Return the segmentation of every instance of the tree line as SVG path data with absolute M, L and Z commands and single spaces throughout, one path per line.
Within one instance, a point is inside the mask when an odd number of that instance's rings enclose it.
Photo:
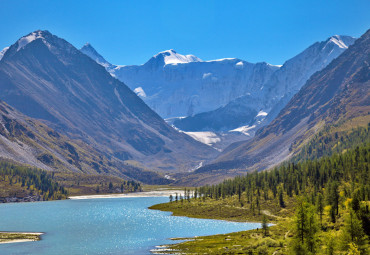
M 0 177 L 2 181 L 6 183 L 10 186 L 17 185 L 17 183 L 21 187 L 28 190 L 32 194 L 37 193 L 43 197 L 43 200 L 56 199 L 61 199 L 67 197 L 67 190 L 66 190 L 56 182 L 52 178 L 52 173 L 47 172 L 39 169 L 16 165 L 8 162 L 0 162 Z
M 363 144 L 364 141 L 370 141 L 370 122 L 367 127 L 362 127 L 352 128 L 351 130 L 339 131 L 335 131 L 340 124 L 333 126 L 327 126 L 322 130 L 317 133 L 308 143 L 304 145 L 298 154 L 293 157 L 292 161 L 297 162 L 303 160 L 312 159 L 316 159 L 325 156 L 329 156 L 335 153 L 341 153 L 347 149 L 353 149 L 357 146 Z M 297 145 L 293 145 L 292 148 L 293 148 Z
M 317 252 L 320 232 L 326 234 L 330 237 L 320 242 L 327 242 L 328 254 L 334 254 L 335 243 L 340 240 L 340 249 L 357 254 L 365 254 L 370 233 L 370 181 L 369 177 L 370 157 L 370 143 L 366 143 L 355 148 L 318 159 L 287 163 L 268 171 L 248 173 L 247 175 L 225 180 L 220 184 L 203 186 L 195 189 L 191 196 L 200 199 L 226 199 L 235 195 L 243 208 L 243 202 L 249 203 L 251 210 L 260 210 L 261 201 L 274 200 L 283 209 L 286 205 L 286 199 L 291 198 L 296 200 L 294 223 L 294 237 L 291 245 L 292 253 L 297 254 L 313 254 Z M 189 193 L 185 193 L 185 200 L 189 197 Z M 330 233 L 340 233 L 339 237 Z M 339 232 L 333 231 L 337 228 L 341 228 Z
M 115 184 L 111 182 L 109 182 L 108 188 L 108 192 L 113 193 L 119 191 L 122 193 L 127 192 L 140 192 L 142 191 L 142 187 L 140 183 L 132 180 L 129 180 L 125 181 L 125 180 L 120 184 Z M 99 184 L 96 188 L 96 193 L 100 193 L 100 189 Z M 100 184 L 103 185 L 103 184 L 104 183 Z

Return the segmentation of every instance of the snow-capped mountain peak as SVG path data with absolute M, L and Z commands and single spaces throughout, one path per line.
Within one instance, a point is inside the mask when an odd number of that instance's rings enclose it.
M 37 30 L 37 31 L 31 33 L 21 38 L 17 41 L 18 45 L 17 51 L 24 48 L 25 46 L 34 41 L 38 39 L 42 39 L 45 43 L 45 34 L 50 32 L 46 31 Z
M 296 56 L 285 62 L 283 66 L 270 64 L 265 62 L 251 63 L 238 58 L 224 58 L 204 61 L 193 55 L 181 55 L 172 49 L 160 52 L 152 57 L 143 65 L 120 66 L 108 71 L 118 79 L 124 82 L 153 109 L 164 118 L 171 118 L 181 116 L 189 116 L 174 123 L 179 128 L 185 131 L 201 131 L 234 129 L 241 126 L 247 126 L 259 125 L 265 119 L 265 123 L 271 120 L 303 85 L 313 73 L 322 69 L 345 50 L 354 42 L 355 37 L 334 35 L 323 41 L 315 43 Z M 229 121 L 225 121 L 227 116 Z M 209 123 L 213 123 L 211 127 Z
M 336 35 L 329 37 L 326 44 L 332 43 L 330 44 L 336 44 L 339 48 L 346 49 L 354 42 L 355 38 L 350 36 Z
M 342 42 L 344 41 L 342 41 L 336 37 L 332 37 L 331 36 L 330 41 L 336 44 L 337 45 L 339 46 L 337 47 L 343 48 L 347 48 L 349 47 Z
M 111 69 L 115 67 L 115 66 L 110 63 L 103 58 L 93 47 L 90 43 L 87 42 L 80 50 L 83 53 L 88 56 L 99 64 L 106 68 L 107 69 Z
M 201 62 L 203 61 L 199 58 L 193 55 L 184 55 L 178 54 L 175 50 L 171 49 L 169 50 L 163 51 L 153 56 L 153 59 L 159 59 L 163 60 L 164 65 L 175 64 L 175 65 L 178 64 L 194 62 Z
M 80 50 L 85 49 L 83 50 L 88 50 L 98 55 L 101 55 L 97 53 L 97 52 L 92 46 L 89 42 L 86 42 Z

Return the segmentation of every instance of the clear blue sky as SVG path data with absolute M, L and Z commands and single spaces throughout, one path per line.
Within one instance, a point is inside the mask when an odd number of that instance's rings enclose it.
M 321 41 L 335 34 L 343 34 L 358 37 L 370 28 L 370 0 L 327 0 L 294 0 L 290 1 L 278 0 L 265 1 L 261 0 L 222 1 L 192 0 L 151 1 L 147 0 L 114 1 L 42 0 L 27 1 L 23 0 L 0 0 L 0 48 L 13 44 L 19 37 L 38 29 L 45 29 L 65 39 L 79 48 L 86 42 L 90 42 L 107 60 L 114 64 L 143 64 L 154 54 L 171 48 L 182 54 L 193 54 L 205 60 L 229 57 L 236 57 L 252 62 L 266 61 L 272 64 L 281 64 L 316 41 Z

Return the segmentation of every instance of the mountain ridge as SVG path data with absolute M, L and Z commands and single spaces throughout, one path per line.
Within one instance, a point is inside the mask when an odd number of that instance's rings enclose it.
M 24 115 L 13 108 L 4 102 L 0 100 L 0 159 L 5 159 L 23 165 L 27 165 L 50 171 L 68 172 L 73 173 L 112 175 L 121 177 L 131 180 L 139 180 L 145 183 L 168 183 L 169 181 L 156 173 L 124 164 L 115 158 L 108 158 L 104 154 L 82 140 L 72 139 L 52 129 L 39 121 Z
M 258 91 L 254 94 L 244 95 L 231 101 L 226 105 L 215 110 L 180 119 L 174 122 L 175 126 L 186 131 L 202 131 L 206 130 L 219 131 L 225 131 L 243 126 L 251 126 L 255 125 L 254 131 L 273 120 L 282 108 L 290 99 L 300 89 L 313 73 L 322 69 L 345 50 L 348 46 L 354 42 L 354 38 L 347 36 L 333 36 L 322 42 L 315 43 L 296 56 L 288 60 L 277 70 L 273 73 L 266 83 L 261 85 L 261 89 L 266 91 L 264 94 Z M 223 124 L 207 126 L 203 126 L 195 125 L 194 123 L 204 122 L 209 123 L 209 120 L 216 121 L 222 123 L 224 119 L 231 119 L 235 122 L 230 126 Z M 267 113 L 266 119 L 257 118 L 257 113 L 262 110 Z
M 266 169 L 287 160 L 293 155 L 316 133 L 327 125 L 342 123 L 341 126 L 366 125 L 370 122 L 370 99 L 369 95 L 370 81 L 369 69 L 370 49 L 370 29 L 345 51 L 322 70 L 315 73 L 289 102 L 269 125 L 259 130 L 254 138 L 250 140 L 233 144 L 227 148 L 210 164 L 200 168 L 186 178 L 203 183 L 216 182 L 228 176 L 235 176 L 249 171 Z
M 0 87 L 3 92 L 0 98 L 27 116 L 38 119 L 60 132 L 75 139 L 81 139 L 102 151 L 109 157 L 114 157 L 121 161 L 134 160 L 143 163 L 146 167 L 160 171 L 186 171 L 205 160 L 208 155 L 213 153 L 213 149 L 196 141 L 184 134 L 179 133 L 169 126 L 124 84 L 111 76 L 104 67 L 98 64 L 66 41 L 46 31 L 36 31 L 23 37 L 9 48 L 0 63 Z M 23 45 L 20 40 L 33 37 Z
M 218 150 L 222 149 L 236 141 L 247 140 L 253 137 L 258 128 L 266 125 L 274 119 L 291 98 L 304 84 L 313 73 L 320 70 L 343 52 L 355 39 L 349 36 L 342 36 L 334 35 L 323 41 L 314 43 L 296 56 L 288 60 L 282 66 L 276 66 L 263 62 L 253 64 L 237 58 L 228 58 L 216 60 L 192 62 L 186 63 L 166 64 L 164 58 L 166 54 L 178 54 L 183 58 L 187 57 L 172 50 L 163 51 L 155 55 L 142 65 L 121 66 L 108 70 L 113 76 L 129 84 L 131 89 L 138 95 L 154 110 L 160 115 L 165 118 L 168 123 L 181 130 L 202 142 L 210 140 L 203 137 L 207 132 L 213 136 L 212 141 L 217 141 L 209 145 Z

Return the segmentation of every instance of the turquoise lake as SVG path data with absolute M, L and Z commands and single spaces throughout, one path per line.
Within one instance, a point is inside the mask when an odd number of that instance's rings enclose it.
M 71 200 L 29 203 L 18 203 L 0 204 L 0 231 L 45 232 L 41 241 L 5 244 L 0 244 L 0 254 L 57 254 L 151 254 L 150 250 L 159 245 L 173 243 L 167 238 L 178 237 L 188 237 L 226 233 L 252 229 L 261 227 L 259 223 L 242 223 L 171 216 L 172 213 L 146 209 L 150 206 L 168 201 L 167 197 L 135 197 L 133 198 L 119 198 Z

